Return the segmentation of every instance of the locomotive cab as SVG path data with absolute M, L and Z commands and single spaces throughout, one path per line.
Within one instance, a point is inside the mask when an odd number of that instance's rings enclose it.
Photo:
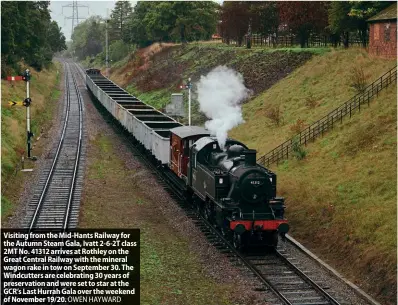
M 177 127 L 170 130 L 171 134 L 170 141 L 170 159 L 169 166 L 173 172 L 187 183 L 187 177 L 189 158 L 190 158 L 189 153 L 190 148 L 196 140 L 209 135 L 209 132 L 205 129 L 201 127 L 195 126 L 180 126 L 182 127 Z

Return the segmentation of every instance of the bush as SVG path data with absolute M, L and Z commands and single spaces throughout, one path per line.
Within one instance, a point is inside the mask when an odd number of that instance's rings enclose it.
M 354 67 L 352 72 L 351 75 L 351 82 L 350 87 L 354 88 L 357 92 L 358 93 L 363 93 L 367 85 L 366 82 L 367 77 L 366 77 L 362 68 Z
M 306 99 L 305 105 L 310 109 L 312 109 L 318 106 L 319 106 L 319 102 L 314 97 L 312 93 L 310 93 L 310 94 Z
M 307 154 L 307 153 L 300 144 L 298 136 L 293 139 L 292 146 L 293 155 L 297 160 L 301 160 L 305 158 Z
M 307 126 L 304 120 L 298 119 L 295 124 L 294 124 L 291 126 L 290 127 L 291 132 L 293 136 L 298 134 L 304 130 Z
M 278 106 L 272 106 L 267 110 L 266 114 L 265 114 L 267 118 L 268 118 L 274 123 L 278 126 L 281 124 L 282 120 L 282 116 L 280 108 L 280 105 L 276 105 Z
M 109 58 L 112 62 L 116 62 L 121 60 L 128 56 L 130 52 L 133 52 L 134 50 L 131 45 L 125 43 L 121 40 L 118 40 L 114 42 L 109 46 Z

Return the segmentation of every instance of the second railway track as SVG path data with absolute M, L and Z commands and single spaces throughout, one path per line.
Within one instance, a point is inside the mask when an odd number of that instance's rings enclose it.
M 83 136 L 84 132 L 83 111 L 83 103 L 82 98 L 74 72 L 74 64 L 64 62 L 65 78 L 64 113 L 59 141 L 50 153 L 52 159 L 51 164 L 47 164 L 44 170 L 41 174 L 32 199 L 28 204 L 26 216 L 21 226 L 30 230 L 38 228 L 55 229 L 60 229 L 75 228 L 77 225 L 79 212 L 81 188 L 83 180 L 83 173 L 82 162 L 84 162 L 84 153 Z

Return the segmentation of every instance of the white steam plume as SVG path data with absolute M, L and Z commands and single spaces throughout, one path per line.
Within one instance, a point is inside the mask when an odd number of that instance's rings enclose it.
M 200 104 L 200 109 L 210 120 L 205 123 L 205 126 L 213 136 L 216 136 L 221 149 L 223 149 L 227 138 L 228 131 L 239 124 L 244 122 L 239 102 L 245 99 L 248 95 L 249 91 L 244 85 L 244 81 L 242 75 L 231 69 L 225 66 L 218 66 L 205 76 L 201 76 L 199 83 L 197 84 L 198 96 L 198 100 Z

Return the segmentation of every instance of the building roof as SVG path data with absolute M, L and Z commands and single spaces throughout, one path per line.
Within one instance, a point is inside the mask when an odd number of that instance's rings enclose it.
M 386 20 L 396 20 L 397 18 L 397 3 L 395 3 L 393 4 L 367 20 L 369 22 L 374 22 Z
M 176 127 L 170 130 L 173 133 L 182 139 L 185 138 L 196 135 L 210 135 L 209 131 L 203 128 L 204 127 L 194 126 L 183 126 L 179 127 Z

